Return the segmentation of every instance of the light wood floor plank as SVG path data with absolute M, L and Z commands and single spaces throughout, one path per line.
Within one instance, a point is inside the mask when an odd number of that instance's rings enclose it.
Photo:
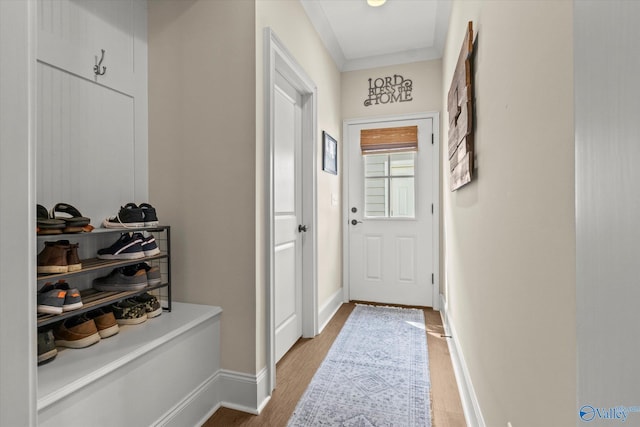
M 277 385 L 270 401 L 259 416 L 252 415 L 225 408 L 220 409 L 205 423 L 203 427 L 232 427 L 236 426 L 257 427 L 285 427 L 295 407 L 346 321 L 355 306 L 355 301 L 342 305 L 338 311 L 320 335 L 312 339 L 300 339 L 276 366 L 276 377 Z M 444 331 L 439 313 L 428 308 L 424 310 L 427 331 L 427 341 L 429 356 L 433 418 L 433 427 L 465 427 L 465 421 L 454 375 L 446 339 L 441 337 Z

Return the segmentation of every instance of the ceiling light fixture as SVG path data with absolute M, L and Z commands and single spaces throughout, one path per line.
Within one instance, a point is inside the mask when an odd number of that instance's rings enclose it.
M 387 1 L 385 0 L 367 0 L 367 4 L 372 7 L 378 7 L 382 5 Z

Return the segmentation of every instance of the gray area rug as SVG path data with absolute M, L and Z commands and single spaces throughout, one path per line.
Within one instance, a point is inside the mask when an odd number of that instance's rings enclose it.
M 295 409 L 287 426 L 340 426 L 351 427 L 414 426 L 431 427 L 430 385 L 424 316 L 422 310 L 357 305 L 347 321 Z

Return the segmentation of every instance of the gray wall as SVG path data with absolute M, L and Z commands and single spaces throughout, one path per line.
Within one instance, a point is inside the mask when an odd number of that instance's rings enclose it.
M 640 335 L 640 190 L 637 185 L 640 178 L 640 93 L 637 21 L 640 16 L 640 3 L 628 1 L 576 1 L 574 5 L 576 167 L 576 224 L 578 391 L 576 412 L 584 405 L 605 409 L 621 405 L 629 406 L 640 405 L 640 343 L 638 339 Z M 630 413 L 626 425 L 640 425 L 640 413 Z M 590 425 L 611 425 L 611 421 L 603 421 L 596 416 Z M 591 408 L 585 408 L 587 421 Z M 578 418 L 577 425 L 584 423 Z

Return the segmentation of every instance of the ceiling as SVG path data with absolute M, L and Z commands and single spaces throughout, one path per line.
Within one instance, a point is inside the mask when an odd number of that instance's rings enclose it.
M 381 7 L 370 7 L 365 0 L 299 0 L 340 70 L 345 71 L 364 69 L 441 58 L 451 9 L 451 0 L 389 0 Z

